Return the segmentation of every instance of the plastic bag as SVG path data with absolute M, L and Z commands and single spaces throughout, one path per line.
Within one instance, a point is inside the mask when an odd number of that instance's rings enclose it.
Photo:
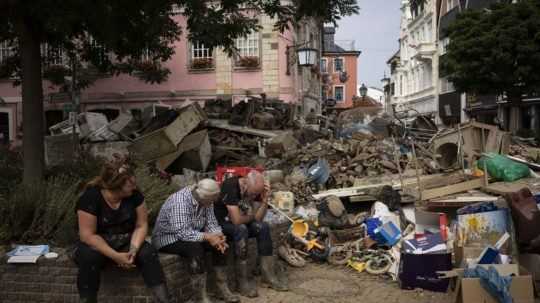
M 493 153 L 489 153 L 487 157 L 482 157 L 478 162 L 478 167 L 483 170 L 484 166 L 484 161 L 487 168 L 489 175 L 493 177 L 499 181 L 512 182 L 520 179 L 525 178 L 530 176 L 530 169 L 524 164 L 519 163 L 512 160 L 504 156 L 497 154 Z

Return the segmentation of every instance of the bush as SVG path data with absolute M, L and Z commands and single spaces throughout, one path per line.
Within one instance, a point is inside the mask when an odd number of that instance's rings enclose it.
M 0 242 L 17 242 L 32 243 L 43 242 L 59 244 L 65 244 L 73 240 L 73 236 L 76 236 L 74 229 L 75 206 L 78 195 L 79 180 L 72 177 L 62 175 L 54 177 L 32 186 L 17 185 L 8 197 L 3 196 L 0 200 L 0 215 L 3 219 L 0 228 Z
M 2 154 L 0 168 L 10 167 L 6 173 L 12 177 L 8 178 L 2 173 L 1 180 L 9 183 L 5 190 L 0 190 L 0 240 L 0 244 L 17 243 L 31 244 L 36 243 L 46 243 L 50 245 L 63 246 L 73 244 L 78 237 L 77 228 L 76 205 L 84 184 L 99 173 L 102 161 L 88 157 L 82 157 L 70 165 L 49 169 L 45 180 L 35 185 L 26 187 L 21 183 L 22 167 L 19 169 L 16 161 L 10 162 L 4 154 Z M 145 197 L 145 201 L 149 210 L 149 223 L 152 227 L 160 209 L 165 200 L 178 189 L 162 178 L 160 178 L 159 173 L 147 166 L 141 165 L 135 171 L 139 188 Z
M 144 195 L 149 214 L 148 218 L 149 220 L 149 224 L 152 228 L 154 224 L 161 207 L 167 198 L 179 189 L 165 180 L 161 179 L 158 172 L 154 171 L 148 167 L 138 167 L 135 172 L 139 189 Z

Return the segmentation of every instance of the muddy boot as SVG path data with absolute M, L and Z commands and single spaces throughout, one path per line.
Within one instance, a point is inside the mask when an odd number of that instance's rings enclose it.
M 239 290 L 241 295 L 250 298 L 258 297 L 256 281 L 252 280 L 251 282 L 248 278 L 248 265 L 246 260 L 239 260 L 236 265 L 237 272 L 238 276 Z
M 159 285 L 151 288 L 154 300 L 155 303 L 174 303 L 174 301 L 170 296 L 169 292 L 166 285 L 165 284 L 161 284 Z
M 217 297 L 221 299 L 227 303 L 233 303 L 240 302 L 240 298 L 232 293 L 229 288 L 227 282 L 227 266 L 218 266 L 220 267 L 215 267 L 217 292 L 216 293 Z
M 202 274 L 198 274 L 193 276 L 192 280 L 193 296 L 187 303 L 214 303 L 214 301 L 209 298 L 207 291 L 207 275 L 208 274 L 204 273 Z
M 277 278 L 276 273 L 276 264 L 274 256 L 261 256 L 261 269 L 263 281 L 269 285 L 273 289 L 279 291 L 288 291 L 288 286 Z
M 81 297 L 79 302 L 82 303 L 97 303 L 97 296 L 94 296 L 90 297 Z

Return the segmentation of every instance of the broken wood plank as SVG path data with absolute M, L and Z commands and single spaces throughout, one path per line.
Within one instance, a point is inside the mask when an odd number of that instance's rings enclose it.
M 208 122 L 208 126 L 213 128 L 217 128 L 231 131 L 236 132 L 252 135 L 265 138 L 272 138 L 278 136 L 278 133 L 270 131 L 265 131 L 247 127 L 232 125 L 225 120 L 221 120 L 209 119 Z
M 446 196 L 457 193 L 464 192 L 470 190 L 479 188 L 484 185 L 484 180 L 481 178 L 476 179 L 459 183 L 438 188 L 430 189 L 422 191 L 421 196 L 423 200 L 429 200 L 434 198 Z
M 498 200 L 498 197 L 492 196 L 463 196 L 459 197 L 445 199 L 431 200 L 430 203 L 432 202 L 437 203 L 443 203 L 464 202 L 485 202 L 494 201 Z
M 516 192 L 524 188 L 528 188 L 530 187 L 528 183 L 521 181 L 517 181 L 512 183 L 506 182 L 501 182 L 493 183 L 484 188 L 483 190 L 491 194 L 502 195 L 504 195 Z

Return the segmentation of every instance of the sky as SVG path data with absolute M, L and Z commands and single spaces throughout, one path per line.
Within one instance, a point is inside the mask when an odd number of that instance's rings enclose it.
M 385 62 L 398 50 L 399 27 L 400 25 L 400 4 L 401 0 L 357 0 L 360 7 L 360 11 L 358 15 L 344 18 L 338 22 L 335 39 L 338 40 L 355 40 L 356 49 L 362 52 L 358 61 L 358 85 L 365 83 L 367 86 L 382 87 L 381 80 L 386 72 L 387 77 L 389 74 L 389 69 Z

